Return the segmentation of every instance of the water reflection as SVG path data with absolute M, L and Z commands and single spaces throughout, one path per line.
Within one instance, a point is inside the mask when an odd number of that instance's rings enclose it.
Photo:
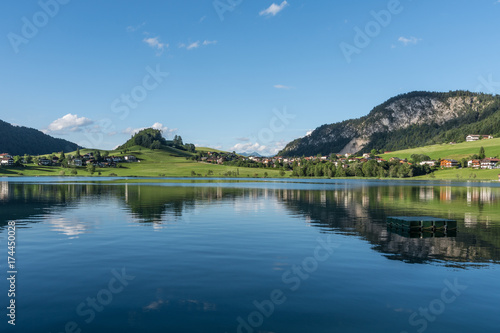
M 290 215 L 300 216 L 304 222 L 325 232 L 334 232 L 363 238 L 372 244 L 373 248 L 389 258 L 410 263 L 422 263 L 448 261 L 468 263 L 479 262 L 500 262 L 500 189 L 484 187 L 461 187 L 420 185 L 406 186 L 364 186 L 352 188 L 346 186 L 332 190 L 302 190 L 290 188 L 267 188 L 265 183 L 261 188 L 250 188 L 226 187 L 222 184 L 192 187 L 188 186 L 121 185 L 69 184 L 26 184 L 1 182 L 0 187 L 0 233 L 9 220 L 22 220 L 28 223 L 36 221 L 48 221 L 56 231 L 72 239 L 94 227 L 87 220 L 78 218 L 80 214 L 107 200 L 117 201 L 122 208 L 131 217 L 132 221 L 161 229 L 185 219 L 211 207 L 214 203 L 231 205 L 236 212 L 255 211 L 262 209 L 258 201 L 249 199 L 265 198 L 266 202 L 272 201 L 286 208 Z M 410 237 L 386 230 L 385 218 L 391 215 L 430 215 L 459 221 L 458 234 L 454 238 L 424 237 Z M 64 219 L 58 212 L 75 208 L 75 213 Z M 36 219 L 42 215 L 44 219 Z

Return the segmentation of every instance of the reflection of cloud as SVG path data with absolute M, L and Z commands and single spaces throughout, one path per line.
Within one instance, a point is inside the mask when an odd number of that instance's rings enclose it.
M 9 183 L 5 181 L 2 181 L 0 184 L 0 200 L 4 200 L 8 199 L 9 193 Z
M 53 225 L 53 230 L 61 233 L 69 237 L 70 239 L 77 238 L 78 235 L 88 232 L 88 223 L 80 221 L 76 218 L 69 220 L 63 217 L 54 217 L 49 220 L 49 223 Z

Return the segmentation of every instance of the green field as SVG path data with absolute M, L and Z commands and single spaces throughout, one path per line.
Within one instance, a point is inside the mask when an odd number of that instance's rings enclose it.
M 422 154 L 430 156 L 432 159 L 447 158 L 458 160 L 469 157 L 474 154 L 479 154 L 480 147 L 484 147 L 485 151 L 487 157 L 491 157 L 500 156 L 500 138 L 496 138 L 494 139 L 488 139 L 471 142 L 467 142 L 455 144 L 440 144 L 416 148 L 397 151 L 381 155 L 381 157 L 387 160 L 393 157 L 405 158 L 410 159 L 411 155 L 416 154 Z
M 109 151 L 109 156 L 116 156 L 133 155 L 142 161 L 135 163 L 120 163 L 120 167 L 112 168 L 97 168 L 93 176 L 111 176 L 150 177 L 192 177 L 192 170 L 196 173 L 197 177 L 226 177 L 228 172 L 236 172 L 236 177 L 265 177 L 267 172 L 267 177 L 280 178 L 279 170 L 270 168 L 240 168 L 193 161 L 182 157 L 176 156 L 170 152 L 158 150 L 152 150 L 140 147 L 132 147 L 124 154 L 120 151 Z M 33 165 L 29 165 L 25 167 L 0 167 L 0 176 L 57 176 L 62 175 L 71 176 L 71 168 L 49 167 Z M 78 173 L 77 176 L 91 176 L 85 167 L 76 168 Z M 81 149 L 81 154 L 84 154 L 95 150 Z M 209 148 L 199 148 L 200 151 L 217 151 Z M 290 173 L 288 171 L 284 177 L 289 177 Z M 68 152 L 67 156 L 75 154 Z M 190 156 L 190 153 L 183 153 Z M 213 172 L 209 176 L 209 171 Z

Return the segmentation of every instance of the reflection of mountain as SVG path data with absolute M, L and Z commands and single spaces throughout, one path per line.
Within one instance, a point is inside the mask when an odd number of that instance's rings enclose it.
M 71 220 L 58 220 L 58 210 L 76 207 L 82 198 L 96 200 L 118 198 L 124 207 L 137 222 L 152 223 L 155 228 L 198 213 L 200 207 L 208 207 L 215 201 L 233 202 L 233 209 L 238 210 L 248 202 L 247 198 L 265 198 L 283 205 L 294 215 L 303 216 L 306 223 L 321 229 L 361 237 L 372 244 L 374 249 L 385 254 L 390 258 L 415 263 L 436 260 L 459 262 L 500 262 L 500 189 L 496 188 L 432 186 L 404 186 L 396 187 L 374 186 L 351 189 L 347 187 L 335 190 L 297 190 L 226 187 L 222 184 L 192 187 L 183 186 L 41 184 L 0 183 L 0 227 L 5 226 L 9 220 L 22 220 L 30 222 L 30 218 L 44 214 L 49 216 L 48 221 L 60 232 L 72 237 L 86 231 L 88 226 L 75 215 Z M 390 215 L 431 215 L 459 220 L 459 232 L 455 238 L 407 238 L 388 231 L 384 219 Z
M 353 235 L 359 235 L 373 244 L 375 250 L 387 254 L 390 259 L 396 259 L 414 263 L 436 260 L 463 262 L 477 262 L 500 261 L 500 227 L 488 228 L 492 218 L 498 223 L 500 193 L 498 189 L 438 187 L 431 190 L 440 193 L 446 193 L 446 200 L 454 199 L 449 206 L 439 200 L 443 196 L 426 194 L 426 198 L 432 197 L 432 203 L 419 200 L 421 189 L 418 185 L 414 187 L 368 187 L 356 190 L 314 191 L 290 191 L 282 190 L 278 195 L 290 209 L 309 217 L 317 227 L 334 230 Z M 431 215 L 456 219 L 460 222 L 466 217 L 473 215 L 482 222 L 472 228 L 466 222 L 460 225 L 457 237 L 449 238 L 407 238 L 388 231 L 385 222 L 385 217 L 391 215 Z M 478 195 L 476 205 L 467 207 L 467 200 L 471 192 L 488 193 L 488 195 Z

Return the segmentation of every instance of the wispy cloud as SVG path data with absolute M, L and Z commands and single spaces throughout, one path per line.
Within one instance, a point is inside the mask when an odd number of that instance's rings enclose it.
M 268 16 L 270 15 L 275 16 L 280 12 L 286 7 L 289 5 L 287 1 L 284 1 L 279 5 L 275 3 L 274 3 L 269 7 L 267 9 L 263 10 L 258 14 L 261 16 Z
M 287 90 L 292 89 L 292 87 L 284 85 L 278 84 L 273 86 L 275 87 L 273 88 Z
M 139 30 L 146 25 L 146 22 L 144 22 L 140 24 L 135 26 L 129 26 L 125 29 L 129 32 L 134 32 Z
M 404 47 L 405 46 L 412 44 L 414 45 L 421 41 L 422 39 L 414 37 L 411 37 L 407 38 L 402 36 L 398 38 L 399 43 L 400 42 L 403 43 Z
M 84 117 L 79 117 L 70 113 L 62 117 L 53 121 L 46 129 L 42 131 L 45 133 L 54 133 L 54 132 L 58 133 L 71 132 L 75 132 L 82 131 L 84 127 L 91 125 L 94 123 L 91 119 Z
M 143 42 L 147 44 L 149 46 L 154 49 L 156 49 L 159 51 L 163 51 L 164 49 L 169 47 L 169 44 L 160 42 L 160 41 L 159 37 L 149 37 L 151 38 L 147 38 L 143 39 Z
M 188 50 L 191 50 L 196 49 L 202 46 L 205 46 L 217 44 L 217 41 L 215 40 L 211 41 L 209 40 L 205 40 L 202 42 L 198 41 L 188 44 L 183 43 L 179 44 L 179 48 L 184 48 Z
M 126 134 L 133 135 L 144 129 L 149 128 L 151 128 L 159 130 L 164 134 L 164 136 L 168 137 L 177 132 L 178 129 L 172 129 L 165 126 L 161 123 L 157 122 L 151 126 L 147 127 L 135 128 L 130 127 L 122 131 L 123 134 Z
M 244 142 L 247 142 L 251 140 L 247 137 L 238 137 L 240 138 L 236 138 L 236 140 Z

